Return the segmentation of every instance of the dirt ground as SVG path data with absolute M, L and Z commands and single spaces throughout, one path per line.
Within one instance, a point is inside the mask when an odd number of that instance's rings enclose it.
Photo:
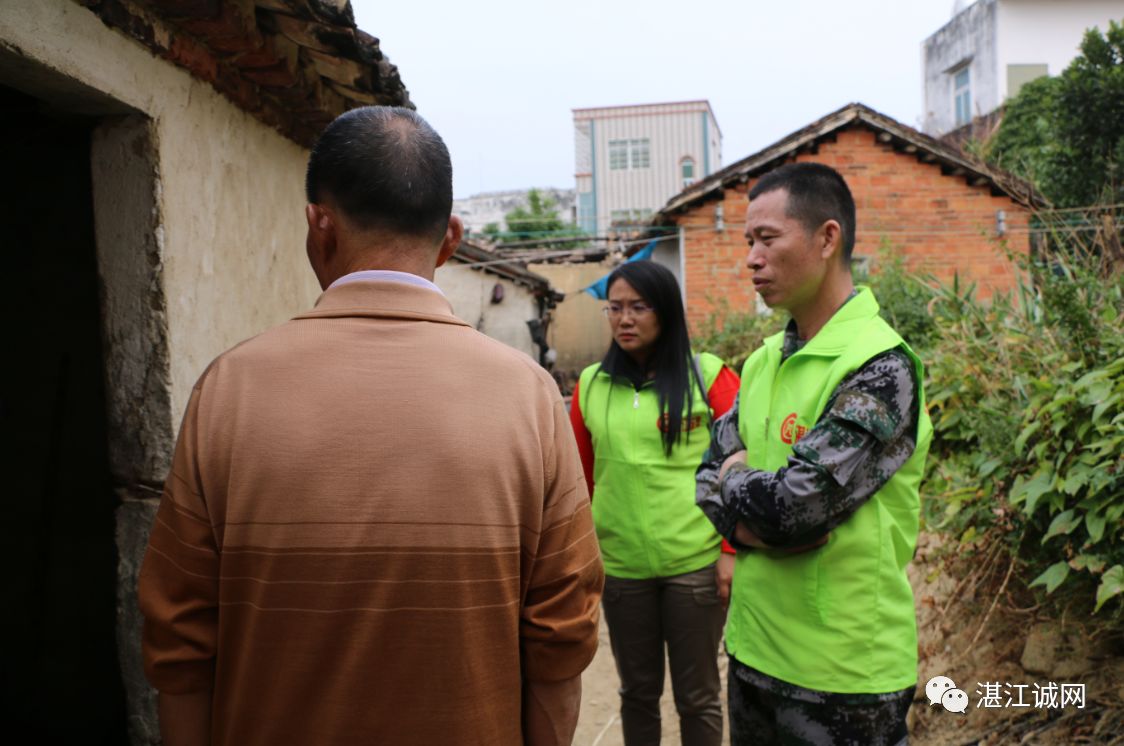
M 583 675 L 582 706 L 573 746 L 623 746 L 623 738 L 619 714 L 618 678 L 609 644 L 609 633 L 602 617 L 599 635 L 600 644 L 595 659 Z M 672 698 L 670 678 L 665 678 L 664 692 L 661 699 L 662 737 L 664 744 L 679 744 L 678 718 Z M 725 655 L 720 655 L 719 665 L 722 682 L 723 700 L 725 699 L 726 674 Z M 725 722 L 725 701 L 722 702 Z
M 919 685 L 908 721 L 912 745 L 919 746 L 997 746 L 1001 744 L 1103 744 L 1124 745 L 1124 638 L 1090 629 L 1081 618 L 1052 619 L 1026 598 L 1013 598 L 1004 582 L 1012 570 L 999 555 L 979 558 L 975 573 L 950 562 L 934 537 L 923 534 L 910 573 L 917 607 L 919 630 Z M 574 741 L 575 746 L 621 746 L 623 741 L 619 715 L 618 680 L 608 642 L 608 632 L 602 619 L 599 652 L 583 676 L 582 708 Z M 1033 704 L 1032 685 L 1054 683 L 1085 684 L 1085 707 L 1049 708 L 978 707 L 984 682 L 1027 685 L 1026 699 Z M 970 706 L 962 715 L 929 704 L 924 691 L 925 682 L 937 675 L 948 676 L 968 695 Z M 664 744 L 679 743 L 678 722 L 668 680 L 661 701 Z M 725 691 L 725 658 L 718 657 Z

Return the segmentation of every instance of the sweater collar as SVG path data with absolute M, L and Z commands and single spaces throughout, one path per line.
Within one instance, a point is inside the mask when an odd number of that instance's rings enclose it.
M 301 319 L 343 317 L 374 317 L 412 319 L 466 326 L 471 326 L 454 315 L 447 297 L 422 286 L 389 280 L 363 280 L 352 281 L 330 287 L 321 294 L 314 308 L 295 317 Z

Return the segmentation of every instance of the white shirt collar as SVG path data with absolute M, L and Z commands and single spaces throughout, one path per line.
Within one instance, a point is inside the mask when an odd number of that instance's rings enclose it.
M 432 290 L 443 295 L 443 291 L 434 283 L 420 276 L 409 273 L 391 270 L 361 270 L 344 275 L 333 282 L 328 289 L 354 281 L 371 281 L 375 280 L 397 282 L 414 285 Z

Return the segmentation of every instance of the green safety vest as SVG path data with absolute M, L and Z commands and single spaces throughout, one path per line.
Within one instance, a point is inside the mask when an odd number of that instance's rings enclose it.
M 684 432 L 668 457 L 664 449 L 657 391 L 649 381 L 638 392 L 630 383 L 612 378 L 595 364 L 583 370 L 579 384 L 580 410 L 592 440 L 594 456 L 594 489 L 591 508 L 607 575 L 635 579 L 672 576 L 698 570 L 717 560 L 720 550 L 720 537 L 695 502 L 695 473 L 710 443 L 709 427 L 711 416 L 709 404 L 692 376 L 692 416 L 688 423 L 684 406 Z M 707 392 L 723 367 L 722 360 L 705 352 L 697 358 Z
M 809 689 L 838 693 L 886 693 L 913 686 L 917 679 L 917 636 L 913 594 L 904 569 L 914 554 L 919 528 L 919 487 L 933 431 L 920 390 L 920 413 L 915 452 L 887 483 L 832 533 L 826 546 L 795 556 L 759 549 L 738 553 L 726 633 L 728 650 L 738 661 L 775 678 Z M 879 354 L 901 346 L 914 362 L 919 382 L 922 378 L 922 362 L 879 314 L 879 306 L 869 288 L 861 288 L 803 348 L 781 363 L 783 333 L 768 338 L 744 364 L 739 395 L 739 432 L 747 451 L 748 467 L 774 472 L 786 465 L 795 441 L 818 421 L 834 389 L 848 375 Z

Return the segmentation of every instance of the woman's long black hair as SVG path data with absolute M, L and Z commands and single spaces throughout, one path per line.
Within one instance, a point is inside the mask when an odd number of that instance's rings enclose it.
M 683 429 L 683 407 L 687 404 L 687 422 L 691 419 L 692 387 L 702 383 L 694 380 L 697 376 L 691 357 L 690 342 L 679 284 L 672 272 L 662 265 L 649 260 L 624 263 L 609 275 L 607 286 L 610 290 L 617 280 L 623 279 L 652 307 L 659 321 L 660 332 L 645 366 L 641 366 L 613 340 L 599 367 L 615 378 L 625 378 L 638 389 L 648 378 L 649 372 L 654 372 L 654 382 L 664 425 L 662 437 L 666 454 L 670 454 Z

